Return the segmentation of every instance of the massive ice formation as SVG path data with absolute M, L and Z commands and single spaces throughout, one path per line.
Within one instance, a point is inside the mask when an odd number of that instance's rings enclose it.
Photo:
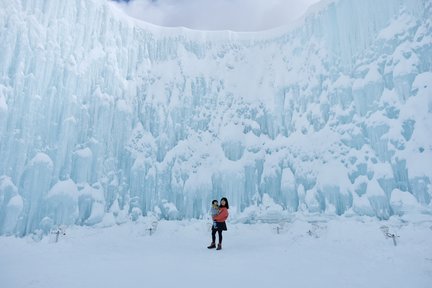
M 55 0 L 0 0 L 0 176 L 0 233 L 23 235 L 36 230 L 49 231 L 50 227 L 61 224 L 102 225 L 124 221 L 125 214 L 141 215 L 151 211 L 166 219 L 203 217 L 212 199 L 227 195 L 234 214 L 254 205 L 270 214 L 291 212 L 370 215 L 386 218 L 394 214 L 431 211 L 432 147 L 432 2 L 428 0 L 346 0 L 324 1 L 313 8 L 295 25 L 261 33 L 208 32 L 158 27 L 129 18 L 116 8 L 115 4 L 102 0 L 59 1 Z M 265 203 L 274 203 L 278 209 L 269 210 Z

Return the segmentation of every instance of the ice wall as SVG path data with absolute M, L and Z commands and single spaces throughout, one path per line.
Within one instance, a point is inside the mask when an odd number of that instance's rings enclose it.
M 162 28 L 128 18 L 113 3 L 102 0 L 57 1 L 53 0 L 0 0 L 0 176 L 0 233 L 23 235 L 38 229 L 48 232 L 51 226 L 62 224 L 99 225 L 122 222 L 125 214 L 139 215 L 151 212 L 168 219 L 204 216 L 211 200 L 225 195 L 230 201 L 232 214 L 273 201 L 286 212 L 372 215 L 384 219 L 394 214 L 431 211 L 432 143 L 429 136 L 432 129 L 432 4 L 430 0 L 324 1 L 312 8 L 306 16 L 294 25 L 260 33 L 207 32 L 176 28 Z

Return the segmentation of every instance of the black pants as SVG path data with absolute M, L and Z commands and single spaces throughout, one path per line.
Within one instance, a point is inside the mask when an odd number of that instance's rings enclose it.
M 214 229 L 213 227 L 212 232 L 212 243 L 215 243 L 216 237 L 216 232 L 218 232 L 219 244 L 222 244 L 222 232 L 223 230 L 219 228 L 218 229 Z

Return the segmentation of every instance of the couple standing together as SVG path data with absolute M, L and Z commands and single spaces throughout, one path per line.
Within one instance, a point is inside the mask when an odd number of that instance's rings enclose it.
M 227 227 L 225 222 L 228 217 L 228 212 L 229 206 L 227 198 L 223 197 L 220 201 L 220 206 L 217 200 L 213 200 L 211 210 L 210 212 L 213 220 L 212 231 L 212 243 L 206 248 L 211 249 L 216 248 L 216 233 L 218 233 L 218 238 L 219 242 L 216 250 L 222 250 L 222 231 L 226 231 Z

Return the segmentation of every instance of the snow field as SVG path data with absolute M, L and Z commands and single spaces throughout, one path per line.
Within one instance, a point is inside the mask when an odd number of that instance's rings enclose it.
M 221 287 L 299 287 L 429 287 L 432 279 L 432 247 L 429 240 L 432 235 L 432 218 L 428 216 L 418 216 L 412 219 L 392 217 L 387 221 L 379 221 L 370 217 L 354 218 L 321 218 L 297 216 L 281 226 L 278 235 L 276 227 L 280 224 L 240 224 L 228 223 L 228 231 L 224 233 L 223 251 L 216 251 L 205 248 L 210 242 L 210 222 L 203 220 L 179 221 L 160 221 L 155 233 L 150 236 L 145 223 L 129 223 L 103 229 L 91 227 L 73 227 L 66 230 L 66 235 L 60 235 L 59 242 L 55 244 L 55 235 L 49 235 L 37 243 L 29 236 L 24 238 L 0 237 L 0 282 L 3 287 L 14 288 L 35 287 L 83 287 Z M 389 232 L 398 235 L 396 247 L 391 239 L 386 239 L 379 228 L 384 225 L 389 226 Z

